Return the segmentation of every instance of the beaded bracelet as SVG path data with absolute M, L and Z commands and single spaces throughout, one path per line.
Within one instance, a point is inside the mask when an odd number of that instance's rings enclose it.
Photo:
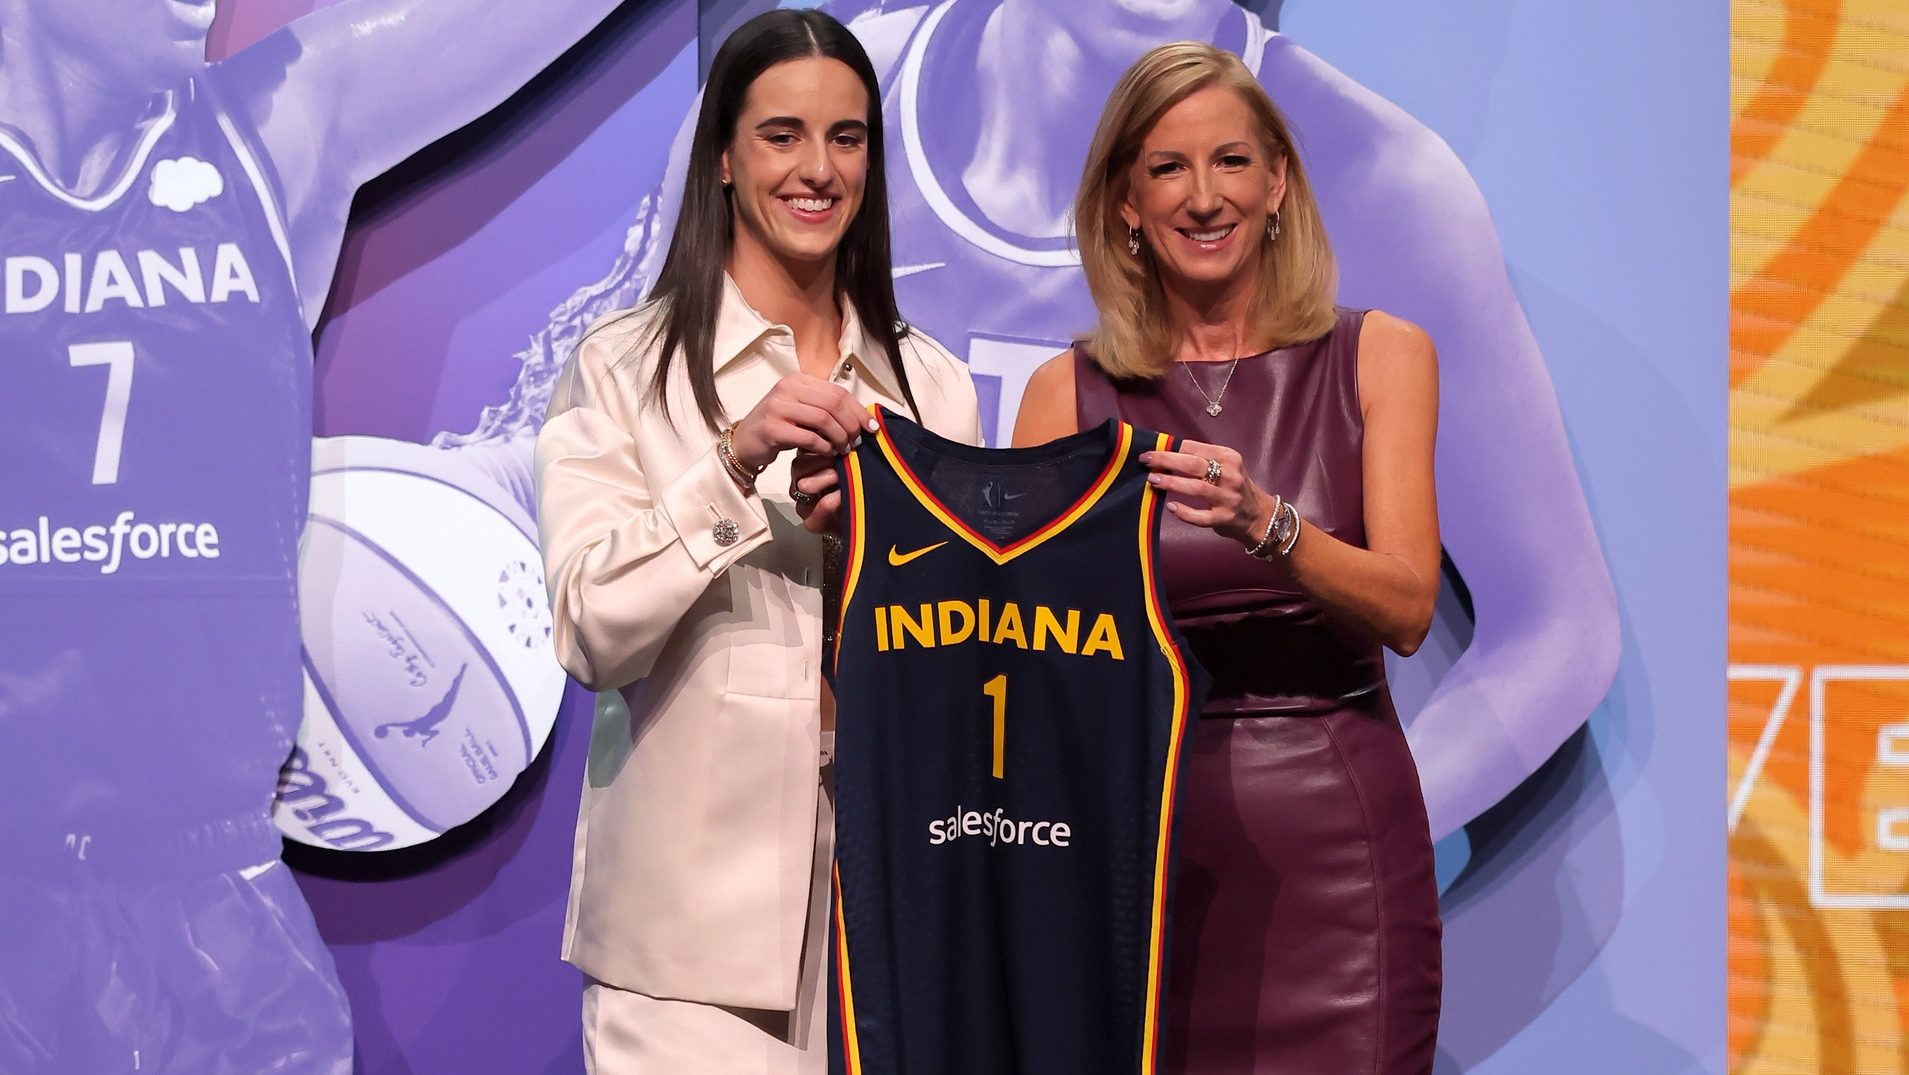
M 718 444 L 718 452 L 724 466 L 734 481 L 747 493 L 753 493 L 755 489 L 755 478 L 764 468 L 756 468 L 753 472 L 742 464 L 734 451 L 733 440 L 735 425 L 731 424 L 720 432 Z
M 1261 560 L 1269 558 L 1266 554 L 1271 547 L 1279 519 L 1285 505 L 1281 497 L 1275 493 L 1273 507 L 1264 533 L 1252 547 L 1246 550 L 1248 555 Z

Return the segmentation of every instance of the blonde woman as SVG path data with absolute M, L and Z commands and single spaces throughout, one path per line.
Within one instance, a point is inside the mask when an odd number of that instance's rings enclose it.
M 1431 1071 L 1440 999 L 1440 930 L 1430 834 L 1417 773 L 1386 686 L 1381 646 L 1410 655 L 1426 635 L 1439 582 L 1440 554 L 1433 475 L 1438 380 L 1433 345 L 1419 328 L 1381 312 L 1336 309 L 1334 260 L 1286 120 L 1239 58 L 1204 43 L 1178 42 L 1149 51 L 1122 76 L 1102 113 L 1074 207 L 1081 258 L 1099 318 L 1094 331 L 1034 374 L 1021 409 L 1014 442 L 1036 444 L 1114 416 L 1186 438 L 1182 451 L 1143 456 L 1170 500 L 1160 548 L 1174 618 L 1215 683 L 1196 733 L 1184 800 L 1174 923 L 1168 1071 L 1416 1074 Z

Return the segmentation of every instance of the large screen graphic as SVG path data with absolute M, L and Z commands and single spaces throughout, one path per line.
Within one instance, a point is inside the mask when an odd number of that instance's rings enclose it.
M 1903 210 L 1909 175 L 1909 15 L 1890 2 L 1823 3 L 1750 0 L 1733 9 L 1731 102 L 1730 553 L 1730 1069 L 1749 1075 L 1796 1071 L 1901 1073 L 1909 1068 L 1909 710 L 1905 508 L 1909 508 L 1909 237 Z

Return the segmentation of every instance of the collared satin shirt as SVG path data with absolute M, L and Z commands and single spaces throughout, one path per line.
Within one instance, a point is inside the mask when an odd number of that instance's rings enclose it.
M 595 325 L 559 377 L 537 445 L 539 520 L 559 660 L 572 676 L 599 693 L 577 827 L 563 957 L 600 982 L 662 998 L 784 1011 L 794 1007 L 813 867 L 822 646 L 822 540 L 804 529 L 789 497 L 791 453 L 782 453 L 747 494 L 726 472 L 716 436 L 697 411 L 682 356 L 672 362 L 665 405 L 650 397 L 657 357 L 647 337 L 658 310 L 646 304 Z M 726 415 L 739 420 L 798 365 L 793 332 L 754 311 L 726 276 L 714 350 L 716 388 Z M 938 343 L 914 331 L 902 339 L 901 354 L 923 425 L 955 440 L 980 443 L 977 400 L 967 368 Z M 846 303 L 833 379 L 863 404 L 878 403 L 908 414 L 892 366 Z

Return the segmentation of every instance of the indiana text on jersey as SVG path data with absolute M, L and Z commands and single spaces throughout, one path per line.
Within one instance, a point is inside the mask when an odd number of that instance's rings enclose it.
M 925 648 L 945 647 L 972 642 L 1046 652 L 1051 644 L 1060 652 L 1087 657 L 1104 654 L 1117 662 L 1125 658 L 1116 619 L 1110 612 L 1097 612 L 1082 644 L 1081 639 L 1082 610 L 1074 609 L 1057 610 L 1046 605 L 1034 604 L 1030 617 L 1024 617 L 1021 605 L 1013 601 L 1001 601 L 997 611 L 987 597 L 969 601 L 955 599 L 917 605 L 915 609 L 897 603 L 874 608 L 876 651 L 900 650 L 911 644 Z M 1032 618 L 1031 638 L 1025 624 Z

